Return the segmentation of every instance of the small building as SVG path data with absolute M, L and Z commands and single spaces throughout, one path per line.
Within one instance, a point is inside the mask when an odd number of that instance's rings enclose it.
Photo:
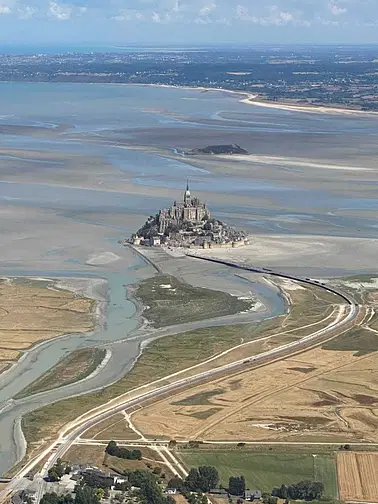
M 252 501 L 261 499 L 262 497 L 262 492 L 259 490 L 251 490 L 247 489 L 246 491 L 245 489 L 244 499 L 248 501 Z
M 161 238 L 157 236 L 155 236 L 150 238 L 150 245 L 153 246 L 160 246 L 161 244 Z
M 28 488 L 24 492 L 25 497 L 28 497 L 32 502 L 36 502 L 37 498 L 37 490 Z
M 123 477 L 115 476 L 114 482 L 115 484 L 119 484 L 126 483 L 128 480 L 127 479 Z
M 176 495 L 177 493 L 177 489 L 175 488 L 169 488 L 171 487 L 167 488 L 166 487 L 165 494 L 170 495 Z
M 217 497 L 224 498 L 228 498 L 228 492 L 223 488 L 218 488 L 214 489 L 211 489 L 209 493 Z

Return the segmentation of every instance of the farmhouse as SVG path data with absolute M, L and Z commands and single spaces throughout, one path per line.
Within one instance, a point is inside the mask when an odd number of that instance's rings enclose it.
M 261 499 L 262 495 L 262 492 L 259 490 L 247 490 L 249 489 L 245 490 L 244 498 L 248 501 L 252 501 Z

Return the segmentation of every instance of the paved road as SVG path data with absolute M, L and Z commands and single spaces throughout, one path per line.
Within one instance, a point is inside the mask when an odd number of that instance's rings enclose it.
M 86 421 L 80 420 L 70 425 L 72 430 L 66 435 L 62 435 L 40 455 L 25 466 L 14 478 L 7 488 L 11 490 L 19 489 L 24 483 L 23 477 L 44 458 L 50 454 L 41 473 L 42 478 L 58 458 L 62 458 L 69 449 L 86 430 L 98 423 L 117 413 L 151 400 L 170 392 L 208 380 L 224 374 L 242 369 L 247 365 L 255 367 L 263 365 L 273 360 L 284 358 L 291 354 L 313 346 L 328 337 L 332 337 L 349 327 L 355 320 L 360 312 L 360 307 L 351 295 L 323 285 L 309 279 L 295 277 L 270 271 L 272 275 L 320 287 L 339 296 L 345 302 L 340 308 L 339 316 L 327 326 L 299 340 L 246 359 L 236 361 L 217 368 L 209 370 L 187 378 L 180 379 L 166 385 L 158 386 L 153 390 L 143 393 L 132 399 L 128 399 L 115 406 L 106 405 Z M 268 274 L 266 270 L 258 270 L 243 266 L 228 263 L 220 261 L 227 266 Z

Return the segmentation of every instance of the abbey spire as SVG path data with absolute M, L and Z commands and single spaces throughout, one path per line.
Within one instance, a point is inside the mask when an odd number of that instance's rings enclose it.
M 185 205 L 189 205 L 191 200 L 191 195 L 189 187 L 189 180 L 187 177 L 187 181 L 186 190 L 184 194 L 184 203 Z

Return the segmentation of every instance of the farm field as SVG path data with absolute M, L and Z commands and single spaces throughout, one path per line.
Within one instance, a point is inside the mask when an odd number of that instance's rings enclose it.
M 378 441 L 378 384 L 375 378 L 378 361 L 378 352 L 357 356 L 354 351 L 337 351 L 316 348 L 260 368 L 242 371 L 178 393 L 139 410 L 133 416 L 133 423 L 142 432 L 149 437 L 164 436 L 168 438 L 221 441 L 266 441 L 337 442 Z
M 208 450 L 183 450 L 179 452 L 180 457 L 188 467 L 194 467 L 202 465 L 210 465 L 216 467 L 219 471 L 221 483 L 227 486 L 230 475 L 244 475 L 248 488 L 270 492 L 273 487 L 283 484 L 290 484 L 304 480 L 322 481 L 325 486 L 325 495 L 336 499 L 338 495 L 335 455 L 329 454 L 281 453 L 258 453 L 244 449 L 238 450 L 212 451 Z
M 105 471 L 113 470 L 119 473 L 130 470 L 152 470 L 157 467 L 161 467 L 161 474 L 165 474 L 165 478 L 169 478 L 173 476 L 167 466 L 165 465 L 160 456 L 156 451 L 147 447 L 138 448 L 142 453 L 142 460 L 128 460 L 110 456 L 105 453 L 106 446 L 81 445 L 73 445 L 64 456 L 64 461 L 74 464 L 91 464 Z M 136 448 L 129 446 L 130 451 Z
M 337 457 L 337 463 L 338 477 L 340 492 L 340 500 L 345 501 L 372 502 L 378 502 L 378 454 L 374 453 L 360 453 L 350 452 L 348 453 L 339 453 Z
M 85 439 L 90 439 L 110 441 L 113 440 L 136 440 L 141 437 L 129 427 L 127 420 L 123 413 L 118 413 L 95 425 L 85 432 L 81 437 Z
M 18 359 L 22 351 L 41 341 L 49 339 L 68 333 L 90 331 L 95 323 L 93 313 L 95 301 L 56 287 L 53 281 L 21 278 L 13 279 L 1 278 L 0 283 L 0 359 L 2 368 L 13 361 Z

